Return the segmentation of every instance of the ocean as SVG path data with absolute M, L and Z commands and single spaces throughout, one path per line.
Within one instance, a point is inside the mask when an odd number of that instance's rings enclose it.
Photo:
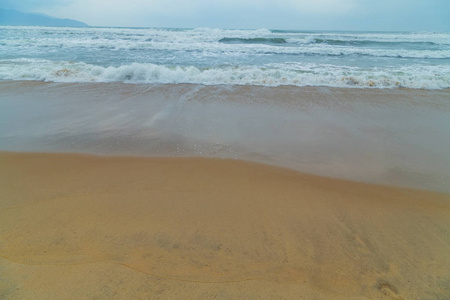
M 53 152 L 91 153 L 101 155 L 188 156 L 247 160 L 289 168 L 308 173 L 365 182 L 450 192 L 450 34 L 422 32 L 346 32 L 258 30 L 121 28 L 91 28 L 8 27 L 0 27 L 0 151 Z
M 190 83 L 211 85 L 318 86 L 360 88 L 387 88 L 404 87 L 416 89 L 444 89 L 450 87 L 450 33 L 414 32 L 364 32 L 259 30 L 232 30 L 201 28 L 191 29 L 123 28 L 61 28 L 39 27 L 0 27 L 0 80 L 32 80 L 58 82 L 114 82 L 137 83 Z

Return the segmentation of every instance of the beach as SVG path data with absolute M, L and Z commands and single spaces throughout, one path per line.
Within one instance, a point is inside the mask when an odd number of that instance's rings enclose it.
M 2 299 L 131 299 L 447 299 L 450 295 L 449 275 L 450 261 L 450 197 L 448 191 L 448 91 L 332 89 L 328 88 L 177 85 L 131 85 L 116 83 L 54 83 L 7 81 L 1 83 L 0 170 L 0 295 Z
M 182 84 L 68 83 L 25 81 L 2 81 L 0 85 L 0 150 L 9 151 L 82 153 L 104 155 L 147 156 L 187 156 L 237 159 L 279 166 L 313 174 L 379 184 L 415 188 L 450 193 L 450 118 L 450 90 L 384 89 L 371 89 L 282 86 L 278 87 Z
M 286 169 L 242 161 L 206 158 L 175 158 L 111 157 L 69 154 L 18 153 L 4 152 L 0 154 L 1 184 L 1 275 L 0 288 L 2 299 L 90 299 L 94 298 L 209 299 L 380 299 L 447 299 L 450 295 L 449 277 L 450 257 L 449 227 L 450 196 L 446 194 L 373 185 L 309 175 Z
M 151 28 L 85 27 L 81 28 L 0 26 L 0 271 L 0 299 L 430 299 L 450 299 L 450 34 L 434 32 L 383 32 Z

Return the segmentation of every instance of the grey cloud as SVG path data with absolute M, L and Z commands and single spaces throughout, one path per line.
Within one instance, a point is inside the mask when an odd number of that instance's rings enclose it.
M 377 1 L 369 0 L 280 0 L 276 1 L 266 0 L 218 0 L 214 1 L 200 0 L 34 0 L 0 0 L 0 7 L 18 9 L 26 12 L 33 11 L 44 13 L 57 17 L 77 19 L 93 25 L 104 26 L 139 26 L 162 27 L 211 27 L 234 28 L 259 28 L 317 30 L 363 30 L 430 31 L 450 31 L 450 0 L 381 0 Z

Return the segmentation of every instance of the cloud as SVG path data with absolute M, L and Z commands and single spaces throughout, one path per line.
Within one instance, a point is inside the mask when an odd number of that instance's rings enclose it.
M 314 0 L 316 1 L 308 0 L 292 0 L 288 1 L 290 6 L 298 11 L 302 13 L 309 14 L 317 14 L 321 15 L 326 14 L 330 14 L 334 15 L 351 12 L 353 10 L 357 7 L 357 0 Z
M 228 19 L 232 27 L 232 22 L 240 21 L 244 23 L 249 19 L 272 19 L 276 18 L 281 20 L 287 15 L 292 17 L 306 15 L 337 15 L 349 12 L 355 7 L 356 0 L 280 0 L 276 1 L 270 0 L 218 0 L 214 1 L 202 0 L 130 0 L 126 1 L 120 0 L 61 0 L 41 1 L 40 7 L 38 1 L 26 0 L 29 5 L 34 7 L 40 12 L 52 14 L 61 17 L 78 19 L 94 25 L 109 25 L 132 26 L 151 26 L 153 21 L 156 26 L 168 26 L 172 23 L 177 23 L 172 26 L 178 26 L 181 20 L 191 23 L 184 26 L 200 25 L 201 20 L 208 20 L 225 25 Z
M 63 6 L 61 5 L 46 9 L 48 13 L 56 15 L 60 17 L 79 19 L 93 25 L 142 26 L 149 25 L 148 20 L 155 16 L 162 17 L 160 16 L 172 17 L 184 14 L 192 14 L 197 8 L 195 0 L 193 3 L 183 0 L 130 0 L 126 1 L 120 0 L 79 0 L 75 1 L 69 1 Z
M 15 0 L 2 0 L 0 4 L 0 8 L 6 8 L 20 10 L 24 12 L 29 12 L 38 9 L 46 8 L 58 6 L 65 6 L 77 0 L 19 0 L 21 1 Z
M 2 6 L 11 8 L 20 9 L 27 11 L 34 10 L 42 10 L 53 11 L 66 14 L 75 13 L 77 14 L 95 12 L 95 14 L 100 16 L 103 14 L 111 15 L 126 14 L 164 14 L 166 15 L 195 13 L 197 11 L 208 11 L 214 14 L 219 14 L 221 9 L 227 10 L 232 7 L 236 12 L 250 8 L 257 10 L 275 11 L 288 10 L 294 10 L 298 13 L 317 13 L 336 14 L 348 11 L 355 7 L 356 0 L 280 0 L 276 1 L 266 0 L 218 0 L 214 1 L 202 0 L 129 0 L 125 1 L 121 0 L 23 0 L 19 1 L 15 0 L 2 0 Z
M 267 28 L 288 29 L 387 30 L 450 30 L 450 1 L 445 0 L 334 0 L 198 0 L 55 0 L 0 0 L 0 7 L 12 8 L 24 11 L 33 11 L 52 15 L 56 17 L 77 19 L 91 25 L 104 26 L 143 26 L 166 27 L 212 27 L 235 28 Z

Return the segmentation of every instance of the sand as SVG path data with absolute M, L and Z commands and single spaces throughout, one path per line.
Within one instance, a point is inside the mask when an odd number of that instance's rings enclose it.
M 331 299 L 450 299 L 450 195 L 416 190 L 380 186 L 315 176 L 275 167 L 235 160 L 192 158 L 173 158 L 108 157 L 68 154 L 2 153 L 0 159 L 0 299 Z

